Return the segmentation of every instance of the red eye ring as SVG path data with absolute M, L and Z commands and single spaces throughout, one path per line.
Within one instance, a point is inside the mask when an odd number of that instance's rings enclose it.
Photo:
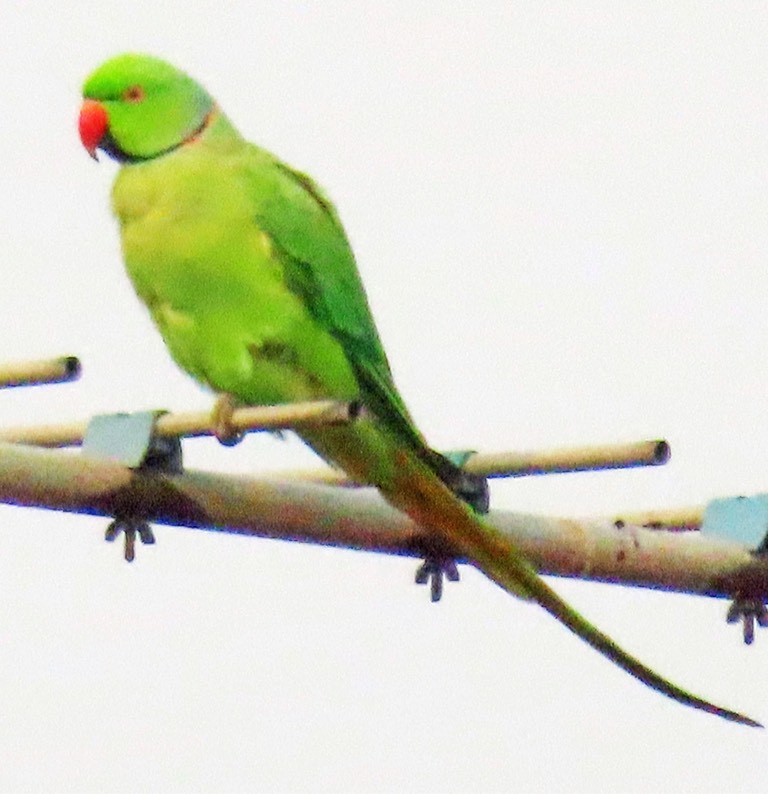
M 144 89 L 139 85 L 135 85 L 126 89 L 123 93 L 122 98 L 126 101 L 134 103 L 138 103 L 144 99 Z

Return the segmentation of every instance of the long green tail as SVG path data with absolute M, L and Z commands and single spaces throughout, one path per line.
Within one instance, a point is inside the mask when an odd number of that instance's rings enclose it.
M 547 585 L 512 541 L 453 494 L 425 461 L 425 455 L 420 457 L 406 447 L 372 416 L 349 425 L 300 431 L 301 437 L 326 459 L 359 481 L 375 484 L 390 504 L 402 511 L 444 543 L 463 554 L 490 578 L 510 593 L 535 601 L 575 634 L 614 663 L 651 688 L 681 703 L 738 723 L 755 727 L 763 727 L 760 723 L 734 711 L 717 706 L 684 690 L 661 676 L 628 653 L 570 606 Z

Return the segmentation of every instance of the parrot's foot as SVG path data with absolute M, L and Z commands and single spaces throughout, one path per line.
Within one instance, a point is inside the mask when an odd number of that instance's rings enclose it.
M 237 405 L 235 398 L 231 394 L 223 393 L 217 399 L 211 413 L 211 429 L 218 442 L 225 446 L 233 446 L 241 442 L 246 434 L 237 430 L 232 423 L 232 416 Z
M 459 572 L 455 560 L 449 557 L 435 556 L 428 556 L 418 569 L 415 576 L 415 582 L 422 585 L 430 583 L 431 591 L 431 602 L 438 602 L 442 597 L 444 577 L 451 581 L 459 581 Z
M 144 521 L 135 519 L 114 519 L 109 525 L 105 533 L 105 540 L 113 543 L 121 532 L 124 538 L 124 557 L 126 561 L 131 562 L 135 559 L 135 543 L 137 532 L 142 544 L 147 545 L 151 545 L 155 543 L 155 537 L 149 524 Z
M 755 620 L 761 628 L 768 626 L 768 610 L 761 599 L 746 599 L 736 598 L 729 608 L 726 619 L 728 623 L 734 623 L 741 620 L 743 629 L 743 635 L 745 644 L 751 644 L 754 640 Z

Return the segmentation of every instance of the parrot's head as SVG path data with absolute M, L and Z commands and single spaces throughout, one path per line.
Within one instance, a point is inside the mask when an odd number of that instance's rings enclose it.
M 79 133 L 84 146 L 94 159 L 99 148 L 120 162 L 137 162 L 148 160 L 173 150 L 196 137 L 204 130 L 215 109 L 215 102 L 202 87 L 183 72 L 162 60 L 151 56 L 128 53 L 117 56 L 104 63 L 88 77 L 83 88 L 84 100 L 79 118 Z

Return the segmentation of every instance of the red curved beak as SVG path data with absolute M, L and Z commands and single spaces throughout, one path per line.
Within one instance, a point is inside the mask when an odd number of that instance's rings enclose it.
M 94 100 L 86 99 L 83 103 L 79 117 L 79 134 L 83 145 L 93 159 L 98 160 L 96 153 L 97 148 L 107 132 L 108 126 L 108 115 L 102 104 Z

